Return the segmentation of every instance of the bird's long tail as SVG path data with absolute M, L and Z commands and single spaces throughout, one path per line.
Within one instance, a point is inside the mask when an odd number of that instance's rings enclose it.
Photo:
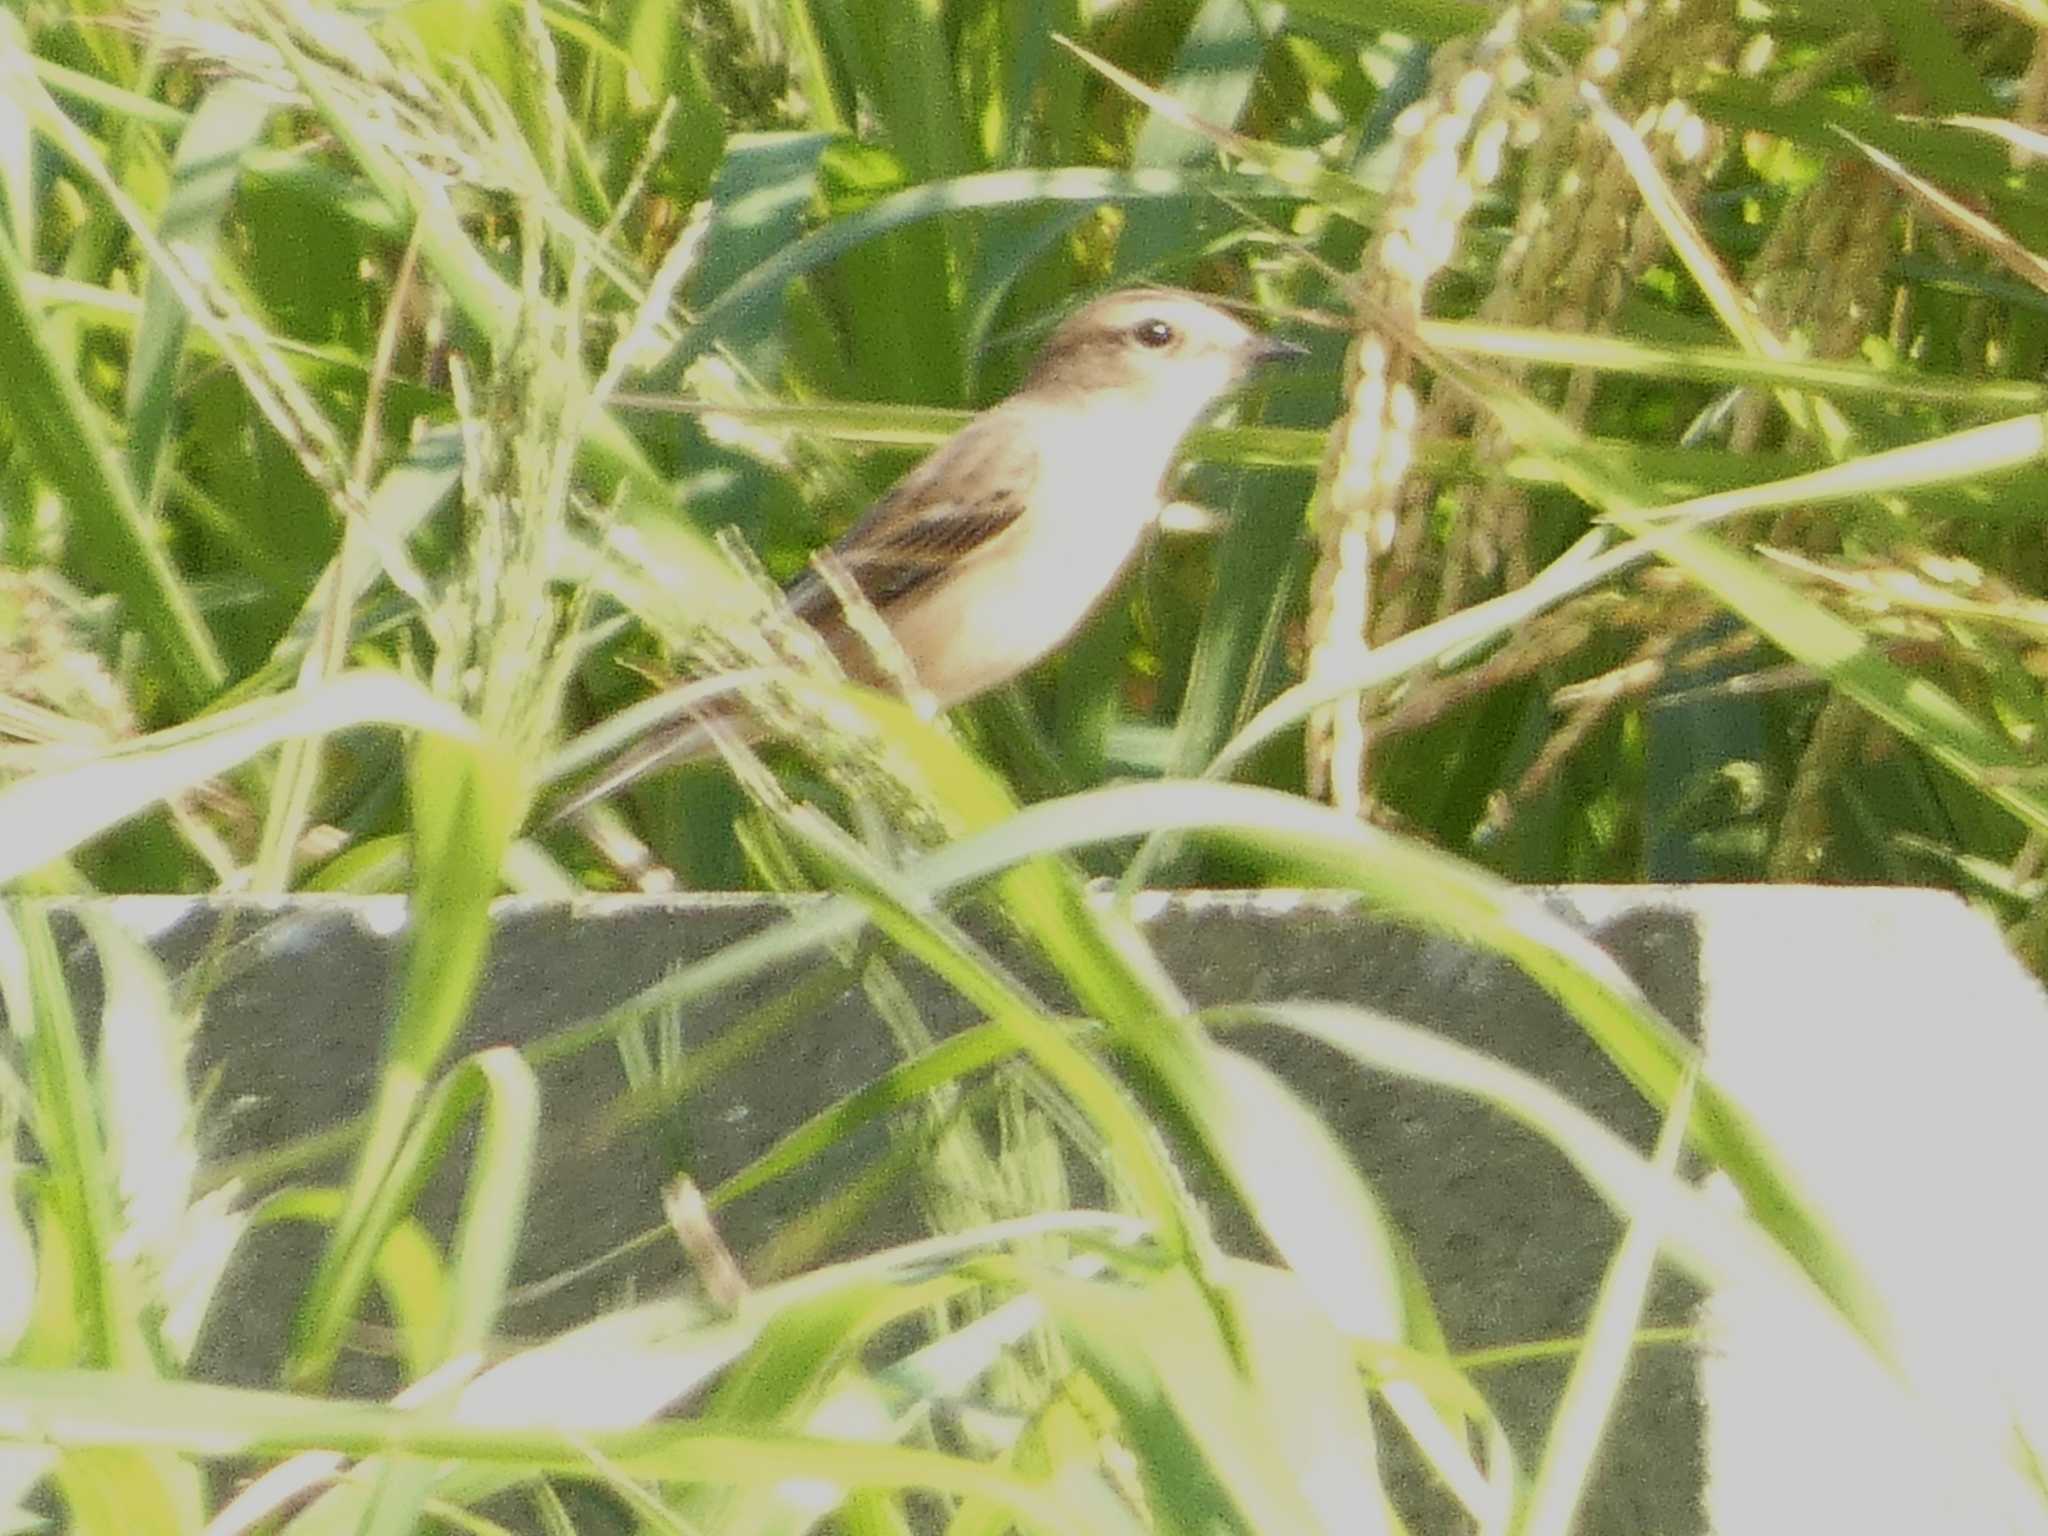
M 756 741 L 762 732 L 735 698 L 747 687 L 774 675 L 778 669 L 751 667 L 676 687 L 626 713 L 649 712 L 643 735 L 606 763 L 599 774 L 550 807 L 537 825 L 545 830 L 576 818 L 598 802 L 660 769 L 710 755 L 721 732 L 743 741 Z M 622 715 L 607 728 L 615 729 L 628 718 Z
M 572 820 L 601 801 L 661 768 L 701 758 L 713 750 L 711 728 L 700 721 L 660 731 L 620 754 L 596 777 L 550 809 L 540 824 L 545 830 Z

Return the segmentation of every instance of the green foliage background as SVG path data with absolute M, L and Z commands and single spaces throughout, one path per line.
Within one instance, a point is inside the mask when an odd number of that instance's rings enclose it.
M 2022 17 L 1927 12 L 1914 49 L 1828 20 L 1789 29 L 1715 6 L 1511 12 L 1487 42 L 1462 9 L 1295 8 L 1281 25 L 1225 3 L 1203 6 L 639 6 L 604 13 L 447 5 L 334 16 L 195 11 L 107 17 L 30 6 L 14 19 L 6 184 L 12 232 L 7 489 L 9 765 L 19 776 L 360 666 L 459 676 L 450 648 L 538 657 L 513 738 L 543 745 L 606 718 L 730 620 L 745 585 L 705 539 L 729 528 L 781 579 L 958 418 L 1003 394 L 1060 306 L 1120 281 L 1171 280 L 1242 296 L 1317 346 L 1317 362 L 1194 443 L 1187 492 L 1222 518 L 1164 541 L 1127 593 L 1060 661 L 964 722 L 975 749 L 1032 800 L 1122 778 L 1194 773 L 1301 672 L 1385 674 L 1363 705 L 1372 747 L 1332 772 L 1311 732 L 1309 780 L 1360 781 L 1368 813 L 1521 880 L 1822 878 L 1953 883 L 2020 925 L 2031 913 L 2037 556 L 2027 535 L 2031 444 L 1954 435 L 2037 405 L 2039 277 L 2023 247 L 2039 193 L 2023 133 L 2035 68 Z M 391 740 L 346 736 L 266 762 L 100 837 L 82 823 L 37 880 L 48 889 L 396 889 L 406 808 Z M 715 769 L 675 776 L 624 803 L 609 847 L 561 833 L 522 846 L 515 883 L 617 886 L 665 869 L 688 887 L 751 885 L 743 799 Z M 1735 486 L 1753 491 L 1731 547 L 1770 554 L 1742 602 L 1667 543 L 1658 569 L 1530 587 L 1589 530 Z M 1393 341 L 1395 388 L 1413 391 L 1402 474 L 1360 499 L 1366 379 L 1344 343 L 1357 315 Z M 1276 730 L 1237 775 L 1298 789 L 1302 745 Z M 1650 135 L 1631 166 L 1576 87 L 1582 80 Z M 1490 596 L 1521 591 L 1514 622 L 1433 630 Z M 1929 456 L 1830 483 L 1826 467 L 1920 444 Z M 1152 878 L 1256 879 L 1246 867 L 1180 862 Z M 1369 573 L 1335 549 L 1352 527 L 1376 550 Z M 1370 645 L 1423 637 L 1390 667 L 1363 660 Z

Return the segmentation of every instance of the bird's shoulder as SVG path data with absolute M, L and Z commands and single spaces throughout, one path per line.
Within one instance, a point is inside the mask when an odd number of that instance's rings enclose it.
M 900 600 L 1015 526 L 1023 516 L 1042 468 L 1042 446 L 1031 413 L 1004 405 L 978 416 L 890 489 L 833 544 L 831 555 L 878 607 Z M 836 606 L 828 586 L 809 571 L 788 590 L 789 603 L 800 616 L 814 620 Z
M 1031 414 L 1008 405 L 982 413 L 882 495 L 838 542 L 842 550 L 868 544 L 896 544 L 920 522 L 950 519 L 959 514 L 976 515 L 990 508 L 1004 508 L 1019 500 L 1039 473 L 1042 452 Z

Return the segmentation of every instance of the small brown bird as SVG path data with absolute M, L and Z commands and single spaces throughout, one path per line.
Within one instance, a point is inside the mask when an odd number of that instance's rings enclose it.
M 1113 589 L 1163 511 L 1164 482 L 1182 440 L 1213 404 L 1266 362 L 1301 356 L 1305 349 L 1264 336 L 1200 296 L 1167 287 L 1115 292 L 1086 305 L 1055 328 L 1019 391 L 978 416 L 885 494 L 832 547 L 833 558 L 887 625 L 925 693 L 946 708 L 1017 676 L 1066 640 Z M 786 588 L 785 610 L 816 630 L 853 679 L 882 685 L 890 681 L 845 619 L 831 586 L 812 570 Z M 553 815 L 559 821 L 670 761 L 700 754 L 709 743 L 702 726 L 685 724 L 631 748 Z

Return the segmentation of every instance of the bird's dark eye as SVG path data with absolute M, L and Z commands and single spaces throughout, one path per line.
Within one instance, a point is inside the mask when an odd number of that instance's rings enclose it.
M 1132 334 L 1141 345 L 1156 349 L 1171 345 L 1177 338 L 1177 332 L 1169 323 L 1158 319 L 1150 319 L 1139 322 L 1133 329 Z

